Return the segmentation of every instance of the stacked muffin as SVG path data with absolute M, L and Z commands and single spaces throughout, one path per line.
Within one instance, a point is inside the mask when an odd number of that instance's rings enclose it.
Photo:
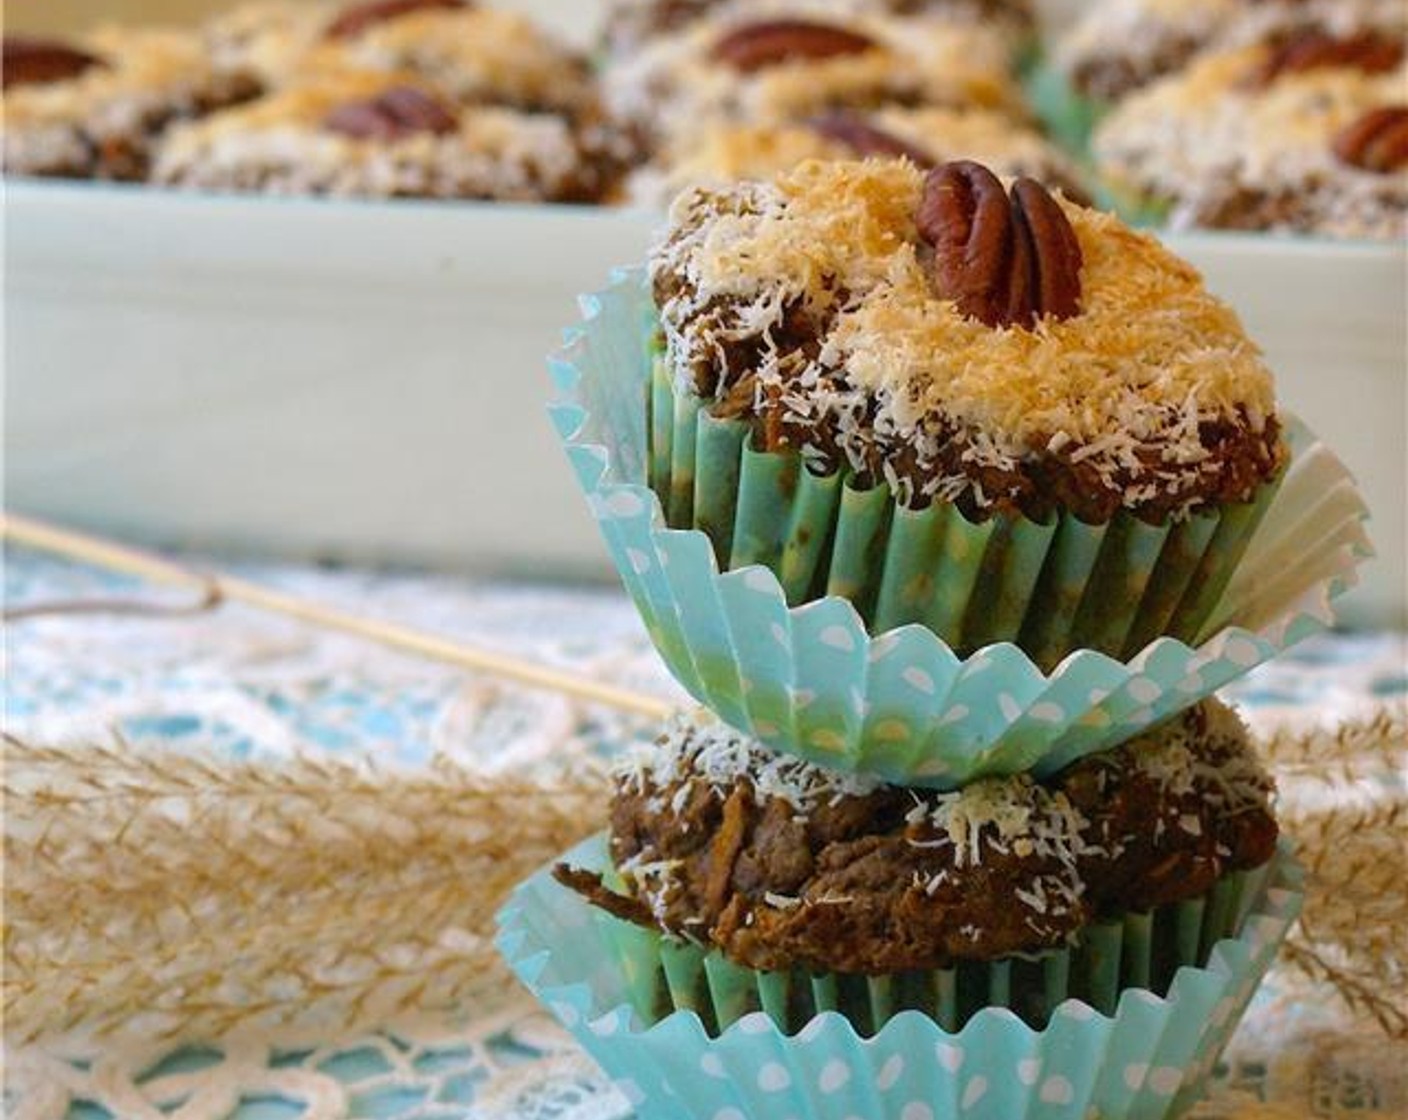
M 1314 552 L 1362 507 L 1299 516 L 1303 435 L 1276 407 L 1269 373 L 1229 309 L 1207 294 L 1197 274 L 1154 240 L 1025 178 L 1004 180 L 969 160 L 923 169 L 906 157 L 805 163 L 768 181 L 695 188 L 678 198 L 648 270 L 603 294 L 555 370 L 566 399 L 554 413 L 627 585 L 671 670 L 712 712 L 677 719 L 618 769 L 609 833 L 525 885 L 504 917 L 509 959 L 615 1076 L 628 1076 L 647 1115 L 933 1115 L 977 1105 L 1003 1116 L 1166 1116 L 1195 1098 L 1295 910 L 1295 872 L 1277 848 L 1270 787 L 1237 716 L 1211 698 L 1220 657 L 1234 647 L 1243 672 L 1260 638 L 1226 627 L 1230 584 L 1267 581 L 1248 545 L 1264 515 L 1278 540 Z M 1320 570 L 1281 586 L 1278 633 Z M 1317 471 L 1314 485 L 1338 492 L 1344 475 Z

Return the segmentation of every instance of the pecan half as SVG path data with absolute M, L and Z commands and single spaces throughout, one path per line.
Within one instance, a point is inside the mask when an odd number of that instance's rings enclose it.
M 807 123 L 817 134 L 845 145 L 860 157 L 881 156 L 908 159 L 921 169 L 930 169 L 936 161 L 926 152 L 870 123 L 862 115 L 844 111 L 837 111 L 813 119 Z
M 926 179 L 915 223 L 922 239 L 933 248 L 933 276 L 938 295 L 955 303 L 961 313 L 993 327 L 1032 326 L 1039 317 L 1067 318 L 1079 313 L 1081 253 L 1078 241 L 1062 208 L 1040 184 L 1029 178 L 1018 179 L 1009 195 L 992 171 L 973 161 L 953 161 L 932 170 Z
M 386 22 L 416 11 L 436 9 L 458 9 L 470 7 L 468 0 L 372 0 L 372 2 L 355 5 L 342 10 L 326 28 L 325 37 L 330 39 L 351 38 L 359 35 L 369 27 L 378 23 Z
M 1408 106 L 1384 106 L 1365 113 L 1338 134 L 1332 142 L 1333 152 L 1345 163 L 1374 173 L 1388 173 L 1408 165 Z
M 27 84 L 45 84 L 73 78 L 92 68 L 106 65 L 100 58 L 59 41 L 18 36 L 5 36 L 3 42 L 3 88 Z
M 1248 76 L 1246 84 L 1253 88 L 1262 88 L 1284 74 L 1328 67 L 1352 68 L 1368 73 L 1388 72 L 1404 59 L 1404 45 L 1401 41 L 1372 32 L 1363 32 L 1349 37 L 1338 37 L 1319 30 L 1304 30 L 1287 39 L 1274 49 Z
M 410 86 L 397 86 L 386 90 L 371 99 L 339 105 L 328 114 L 323 123 L 326 129 L 356 138 L 393 141 L 421 132 L 444 134 L 455 131 L 456 119 L 442 103 L 427 93 Z
M 742 73 L 750 73 L 785 62 L 796 60 L 819 60 L 838 56 L 858 54 L 876 48 L 876 42 L 864 34 L 823 22 L 798 19 L 779 19 L 742 24 L 724 35 L 713 45 L 711 57 Z

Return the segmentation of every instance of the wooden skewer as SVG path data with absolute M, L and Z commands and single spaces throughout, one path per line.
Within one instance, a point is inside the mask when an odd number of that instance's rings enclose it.
M 369 639 L 401 650 L 451 664 L 504 677 L 529 686 L 549 690 L 658 719 L 667 718 L 675 709 L 668 701 L 549 668 L 511 656 L 461 645 L 405 626 L 359 617 L 225 574 L 196 572 L 152 553 L 20 515 L 0 513 L 0 531 L 4 537 L 16 543 L 68 557 L 163 584 L 183 586 L 204 592 L 208 599 L 235 601 L 318 625 Z

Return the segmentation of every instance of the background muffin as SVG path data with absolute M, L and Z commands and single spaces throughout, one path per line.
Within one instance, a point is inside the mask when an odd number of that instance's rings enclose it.
M 1009 53 L 1000 36 L 977 26 L 963 27 L 890 17 L 868 16 L 843 18 L 705 19 L 678 33 L 652 41 L 635 56 L 614 62 L 602 76 L 611 111 L 656 143 L 680 137 L 705 124 L 732 122 L 766 124 L 801 120 L 835 108 L 871 109 L 890 104 L 989 107 L 1022 113 L 1021 97 L 1009 73 Z
M 195 35 L 174 29 L 102 29 L 74 44 L 6 36 L 4 48 L 4 171 L 9 174 L 133 180 L 145 177 L 156 137 L 172 122 L 200 117 L 215 109 L 247 100 L 260 92 L 260 82 L 247 71 L 222 69 L 212 61 Z
M 840 14 L 887 13 L 901 15 L 921 15 L 927 19 L 967 23 L 982 22 L 1001 29 L 1019 41 L 1032 31 L 1033 13 L 1027 0 L 809 0 L 617 0 L 608 0 L 601 38 L 610 54 L 631 54 L 652 38 L 681 29 L 709 14 L 738 18 L 757 18 L 760 13 L 776 10 L 825 17 Z
M 1400 121 L 1408 105 L 1408 75 L 1402 36 L 1364 33 L 1344 38 L 1309 32 L 1284 41 L 1215 54 L 1129 98 L 1095 133 L 1092 146 L 1100 174 L 1117 199 L 1130 210 L 1164 218 L 1173 229 L 1195 227 L 1290 230 L 1356 237 L 1400 238 L 1408 221 L 1408 132 Z
M 307 84 L 291 86 L 250 105 L 174 131 L 164 140 L 154 172 L 155 181 L 178 186 L 277 193 L 550 201 L 595 201 L 611 186 L 613 169 L 585 143 L 573 123 L 551 112 L 531 112 L 490 104 L 462 105 L 416 74 L 340 71 L 322 75 Z
M 1384 29 L 1403 19 L 1402 7 L 1393 0 L 1098 0 L 1054 46 L 1054 61 L 1078 95 L 1109 105 L 1158 78 L 1180 70 L 1206 48 L 1231 49 L 1315 29 L 1343 37 L 1374 28 Z

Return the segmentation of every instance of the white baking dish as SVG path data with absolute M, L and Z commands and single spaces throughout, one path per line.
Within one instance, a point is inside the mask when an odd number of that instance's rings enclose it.
M 546 425 L 544 356 L 576 317 L 575 295 L 604 285 L 611 266 L 640 260 L 656 217 L 636 212 L 564 208 L 211 197 L 81 184 L 11 183 L 6 198 L 6 474 L 12 507 L 144 540 L 501 570 L 605 572 L 605 554 Z M 1278 372 L 1282 399 L 1342 453 L 1365 487 L 1379 553 L 1344 613 L 1350 621 L 1381 623 L 1405 621 L 1405 414 L 1406 410 L 1405 247 L 1199 234 L 1171 239 L 1240 312 Z

